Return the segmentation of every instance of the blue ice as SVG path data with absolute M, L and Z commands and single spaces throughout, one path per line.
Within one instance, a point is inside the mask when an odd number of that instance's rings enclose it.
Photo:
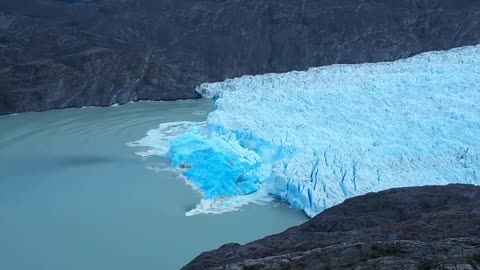
M 220 196 L 229 197 L 241 194 L 250 194 L 257 191 L 264 177 L 261 173 L 262 165 L 262 161 L 256 153 L 240 146 L 234 134 L 228 134 L 228 137 L 214 136 L 207 140 L 202 137 L 197 127 L 193 127 L 185 133 L 180 135 L 170 142 L 170 149 L 166 155 L 171 158 L 173 167 L 184 169 L 183 174 L 194 183 L 194 185 L 202 191 L 206 199 L 212 199 Z
M 311 216 L 350 197 L 396 187 L 456 183 L 480 184 L 480 46 L 471 46 L 446 51 L 425 53 L 408 59 L 383 63 L 351 65 L 336 65 L 286 73 L 246 76 L 217 83 L 203 84 L 196 89 L 204 98 L 216 98 L 215 112 L 209 113 L 206 132 L 201 132 L 195 127 L 173 139 L 168 154 L 174 167 L 182 168 L 183 174 L 201 190 L 206 198 L 231 197 L 254 193 L 260 188 L 266 188 L 270 195 L 285 201 Z

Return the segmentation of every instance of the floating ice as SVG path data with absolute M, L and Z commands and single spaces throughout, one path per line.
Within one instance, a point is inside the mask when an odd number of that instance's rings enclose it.
M 197 123 L 181 121 L 178 122 L 161 123 L 157 129 L 150 130 L 147 132 L 147 136 L 137 141 L 128 143 L 127 146 L 138 147 L 142 147 L 142 151 L 135 153 L 138 155 L 145 157 L 158 155 L 159 156 L 165 156 L 170 148 L 170 141 L 181 134 L 186 133 L 192 126 L 198 127 L 200 124 L 200 128 L 206 130 L 206 123 Z
M 480 184 L 480 46 L 471 46 L 443 52 L 425 53 L 408 59 L 387 63 L 331 66 L 311 69 L 307 71 L 242 77 L 218 83 L 203 84 L 196 90 L 205 97 L 217 99 L 214 112 L 210 113 L 205 127 L 199 128 L 192 124 L 184 133 L 170 140 L 171 146 L 167 153 L 175 167 L 182 168 L 183 174 L 203 192 L 206 199 L 229 198 L 254 194 L 259 190 L 265 190 L 271 195 L 287 202 L 311 216 L 350 197 L 390 188 L 433 184 L 464 183 Z M 150 146 L 159 142 L 151 141 Z

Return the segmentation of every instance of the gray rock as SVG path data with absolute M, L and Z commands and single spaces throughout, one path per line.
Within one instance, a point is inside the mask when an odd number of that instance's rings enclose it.
M 135 100 L 172 100 L 198 97 L 194 87 L 203 82 L 217 81 L 242 75 L 296 70 L 336 63 L 353 63 L 382 61 L 403 58 L 425 51 L 436 50 L 480 43 L 480 1 L 474 0 L 220 0 L 1 0 L 0 5 L 0 113 L 6 113 L 90 105 L 107 105 Z
M 264 238 L 244 245 L 234 244 L 227 244 L 216 250 L 202 253 L 183 269 L 343 269 L 467 269 L 471 270 L 480 269 L 480 214 L 477 210 L 480 206 L 480 187 L 469 185 L 447 185 L 393 189 L 377 193 L 372 193 L 349 199 L 337 206 L 328 209 L 304 224 L 290 229 L 282 233 Z

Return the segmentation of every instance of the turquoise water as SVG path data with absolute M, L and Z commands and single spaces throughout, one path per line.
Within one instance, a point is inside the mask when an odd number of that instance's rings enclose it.
M 47 112 L 0 116 L 0 269 L 56 270 L 123 269 L 178 269 L 203 251 L 215 248 L 227 242 L 246 242 L 274 233 L 278 233 L 291 226 L 304 222 L 307 218 L 299 211 L 293 210 L 282 204 L 250 205 L 238 211 L 216 215 L 185 216 L 185 212 L 193 208 L 202 197 L 172 172 L 145 169 L 156 162 L 165 167 L 167 160 L 145 160 L 135 154 L 136 149 L 125 144 L 143 138 L 146 132 L 157 127 L 161 122 L 182 121 L 204 121 L 207 113 L 214 108 L 211 100 L 196 100 L 191 101 L 133 103 L 115 107 L 56 110 Z

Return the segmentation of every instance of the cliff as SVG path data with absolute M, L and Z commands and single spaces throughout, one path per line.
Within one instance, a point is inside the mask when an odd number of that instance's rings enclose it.
M 296 70 L 336 63 L 353 63 L 385 61 L 408 57 L 418 53 L 480 43 L 480 2 L 475 0 L 403 0 L 399 1 L 381 0 L 304 0 L 300 1 L 282 0 L 77 0 L 1 0 L 0 5 L 0 113 L 7 113 L 93 105 L 108 105 L 138 100 L 170 100 L 199 97 L 194 88 L 199 84 L 243 75 Z

